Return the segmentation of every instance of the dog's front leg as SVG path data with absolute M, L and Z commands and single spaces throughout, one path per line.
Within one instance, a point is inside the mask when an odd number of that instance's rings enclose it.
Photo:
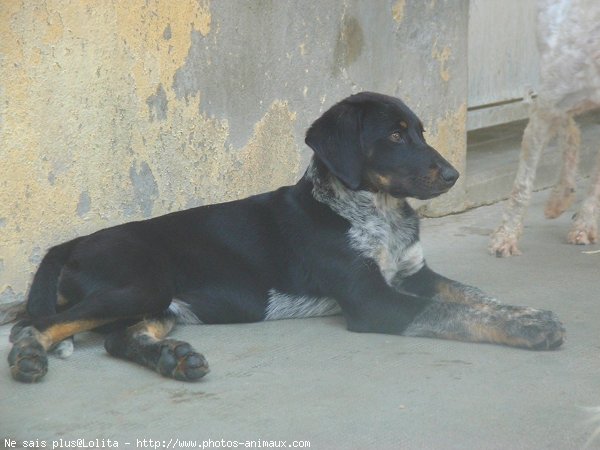
M 433 337 L 475 342 L 484 342 L 536 350 L 548 350 L 558 348 L 564 341 L 565 330 L 555 314 L 549 311 L 537 310 L 532 308 L 498 304 L 498 303 L 471 305 L 447 302 L 440 302 L 432 301 L 413 321 L 401 334 L 409 336 Z
M 455 294 L 463 289 L 447 280 L 446 285 L 451 286 L 458 301 L 451 301 L 447 296 L 444 302 L 435 297 L 440 295 L 434 285 L 429 293 L 423 289 L 410 295 L 393 289 L 381 279 L 381 283 L 362 283 L 358 286 L 354 285 L 344 298 L 339 302 L 351 331 L 396 334 L 499 344 L 538 350 L 552 349 L 560 346 L 564 339 L 564 328 L 553 312 L 537 310 L 532 308 L 499 304 L 478 290 L 474 290 L 472 296 Z M 428 275 L 440 280 L 432 273 Z
M 392 283 L 395 289 L 400 292 L 441 302 L 449 302 L 473 305 L 484 304 L 498 304 L 497 300 L 484 292 L 478 288 L 449 279 L 435 272 L 426 265 L 416 273 L 409 277 L 395 279 Z

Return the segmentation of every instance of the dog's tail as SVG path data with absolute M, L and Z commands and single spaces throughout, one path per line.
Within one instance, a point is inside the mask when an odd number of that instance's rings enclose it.
M 0 305 L 0 324 L 4 324 L 26 316 L 37 317 L 42 317 L 54 313 L 57 302 L 57 289 L 59 276 L 63 266 L 69 257 L 75 245 L 79 240 L 79 238 L 51 248 L 44 257 L 35 275 L 26 301 L 18 301 L 6 304 Z

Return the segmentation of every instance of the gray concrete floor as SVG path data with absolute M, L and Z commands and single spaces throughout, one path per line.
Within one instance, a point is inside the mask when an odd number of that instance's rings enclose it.
M 281 321 L 247 325 L 180 327 L 173 336 L 191 342 L 210 361 L 212 372 L 200 382 L 189 384 L 168 380 L 138 366 L 108 357 L 96 334 L 79 335 L 74 355 L 68 360 L 50 358 L 50 371 L 43 382 L 31 386 L 12 381 L 6 363 L 9 326 L 0 327 L 0 437 L 18 440 L 55 439 L 117 439 L 121 448 L 136 448 L 136 439 L 152 439 L 168 445 L 170 439 L 243 441 L 262 440 L 309 441 L 313 449 L 547 449 L 581 449 L 593 430 L 586 407 L 600 406 L 600 253 L 583 253 L 600 248 L 571 246 L 564 242 L 571 212 L 554 221 L 543 220 L 542 207 L 547 193 L 537 193 L 534 198 L 522 244 L 523 256 L 500 260 L 486 254 L 487 236 L 500 220 L 500 205 L 479 208 L 460 215 L 424 220 L 422 235 L 430 266 L 447 276 L 479 286 L 505 302 L 555 310 L 567 328 L 567 341 L 560 351 L 535 352 L 491 345 L 346 332 L 341 317 Z M 600 448 L 600 440 L 589 447 Z

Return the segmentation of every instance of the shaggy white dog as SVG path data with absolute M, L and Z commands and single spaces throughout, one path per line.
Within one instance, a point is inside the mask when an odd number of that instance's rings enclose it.
M 560 180 L 553 190 L 545 209 L 546 218 L 555 218 L 564 212 L 573 201 L 579 152 L 580 132 L 573 118 L 578 114 L 600 106 L 600 0 L 538 0 L 537 34 L 540 57 L 540 87 L 537 97 L 532 104 L 529 123 L 524 131 L 520 161 L 510 198 L 504 211 L 502 224 L 491 237 L 490 251 L 497 256 L 502 257 L 520 254 L 517 244 L 523 229 L 523 217 L 530 199 L 536 170 L 542 151 L 555 136 L 564 152 Z M 587 244 L 596 242 L 598 236 L 597 219 L 600 198 L 600 155 L 592 174 L 590 187 L 587 195 L 576 215 L 567 237 L 568 242 L 575 244 Z

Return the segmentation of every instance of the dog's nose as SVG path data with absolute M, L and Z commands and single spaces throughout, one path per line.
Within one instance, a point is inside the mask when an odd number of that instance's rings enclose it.
M 447 184 L 452 185 L 456 182 L 460 175 L 458 171 L 451 166 L 442 166 L 440 171 L 440 175 L 441 177 Z

